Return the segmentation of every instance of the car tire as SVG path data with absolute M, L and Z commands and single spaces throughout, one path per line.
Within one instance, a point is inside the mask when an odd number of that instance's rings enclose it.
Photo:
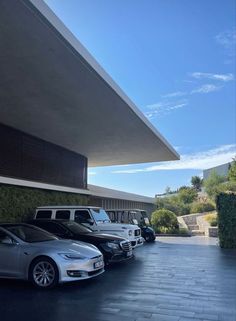
M 58 269 L 56 264 L 51 258 L 47 257 L 40 257 L 33 260 L 33 261 L 30 266 L 29 273 L 29 279 L 33 284 L 35 286 L 41 289 L 47 289 L 52 288 L 58 284 L 59 278 L 59 274 Z
M 150 235 L 146 235 L 145 237 L 145 241 L 149 243 L 150 242 L 154 242 L 155 240 L 155 238 L 154 237 Z

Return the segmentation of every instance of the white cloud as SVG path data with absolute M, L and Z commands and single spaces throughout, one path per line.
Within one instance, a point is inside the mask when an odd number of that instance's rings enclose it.
M 216 85 L 214 84 L 204 84 L 197 88 L 193 89 L 190 91 L 178 91 L 166 94 L 162 96 L 163 100 L 157 103 L 146 105 L 146 112 L 144 112 L 145 116 L 149 119 L 154 119 L 152 118 L 164 116 L 169 114 L 175 110 L 182 108 L 188 105 L 188 100 L 184 97 L 181 99 L 182 96 L 188 96 L 188 97 L 193 94 L 206 94 L 214 92 L 219 90 L 223 88 L 223 86 Z M 231 73 L 224 74 L 199 72 L 194 72 L 189 75 L 193 78 L 199 80 L 204 79 L 208 79 L 220 82 L 228 82 L 234 80 L 234 75 Z M 175 101 L 171 101 L 171 98 L 176 98 Z
M 164 98 L 181 97 L 180 96 L 188 95 L 187 94 L 186 92 L 178 91 L 176 92 L 171 93 L 161 96 Z
M 200 79 L 208 79 L 221 81 L 225 82 L 234 80 L 234 75 L 232 73 L 224 74 L 216 74 L 210 73 L 198 72 L 194 72 L 190 74 L 193 78 Z
M 215 37 L 216 42 L 220 45 L 221 45 L 227 58 L 224 62 L 224 63 L 229 64 L 235 62 L 235 54 L 236 36 L 236 29 L 230 29 L 232 30 L 227 30 L 220 33 Z
M 217 91 L 222 88 L 222 86 L 218 86 L 211 84 L 205 84 L 198 88 L 191 91 L 191 94 L 197 94 L 195 93 L 206 94 L 212 92 Z
M 179 109 L 185 107 L 188 103 L 189 102 L 185 99 L 177 102 L 172 102 L 166 101 L 153 104 L 149 105 L 146 106 L 147 109 L 149 109 L 149 111 L 145 112 L 146 117 L 150 119 L 160 116 L 168 114 L 177 109 Z
M 123 170 L 118 170 L 111 172 L 117 174 L 121 173 L 125 173 L 130 174 L 142 172 L 148 172 L 164 170 L 187 170 L 185 169 L 194 170 L 202 170 L 220 165 L 231 161 L 234 156 L 235 158 L 236 152 L 236 144 L 229 145 L 223 145 L 216 148 L 201 152 L 183 155 L 181 156 L 181 160 L 177 161 L 167 162 L 148 167 L 144 168 L 138 168 Z
M 218 34 L 215 38 L 217 42 L 221 45 L 226 48 L 230 48 L 236 44 L 236 30 L 227 30 Z

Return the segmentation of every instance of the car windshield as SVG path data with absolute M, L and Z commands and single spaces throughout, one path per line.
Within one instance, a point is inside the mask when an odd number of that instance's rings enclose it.
M 8 226 L 4 226 L 5 230 L 6 229 L 22 240 L 29 243 L 40 242 L 55 240 L 58 240 L 58 238 L 47 232 L 36 227 L 27 225 L 10 225 Z
M 83 234 L 92 233 L 92 230 L 87 227 L 84 226 L 75 222 L 71 221 L 65 221 L 67 222 L 63 222 L 63 225 L 67 228 L 73 233 L 78 234 Z
M 109 217 L 105 210 L 103 209 L 97 208 L 99 209 L 91 209 L 92 214 L 95 221 L 99 223 L 111 222 Z

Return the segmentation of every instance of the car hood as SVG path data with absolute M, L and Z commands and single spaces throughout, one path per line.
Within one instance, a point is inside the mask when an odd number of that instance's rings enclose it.
M 97 224 L 102 228 L 100 229 L 106 228 L 107 230 L 111 229 L 109 230 L 135 230 L 140 228 L 137 225 L 121 223 L 107 223 L 97 222 Z
M 82 234 L 88 240 L 89 243 L 89 240 L 94 241 L 119 241 L 124 241 L 124 238 L 117 236 L 109 234 L 101 233 L 97 232 L 93 232 L 93 233 Z M 79 235 L 78 233 L 78 240 L 81 235 L 80 233 Z M 77 236 L 76 234 L 75 236 Z
M 31 247 L 35 248 L 39 248 L 41 250 L 52 251 L 52 252 L 56 251 L 70 253 L 75 253 L 83 255 L 87 257 L 91 258 L 95 256 L 102 255 L 101 253 L 94 245 L 79 241 L 69 240 L 53 240 L 51 241 L 40 242 L 30 243 Z

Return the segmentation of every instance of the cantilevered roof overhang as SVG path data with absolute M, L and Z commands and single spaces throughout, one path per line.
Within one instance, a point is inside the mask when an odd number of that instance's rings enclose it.
M 0 0 L 0 123 L 10 126 L 37 137 L 81 154 L 87 157 L 89 166 L 99 166 L 162 161 L 179 159 L 179 155 L 164 138 L 143 115 L 133 103 L 49 8 L 42 0 Z

